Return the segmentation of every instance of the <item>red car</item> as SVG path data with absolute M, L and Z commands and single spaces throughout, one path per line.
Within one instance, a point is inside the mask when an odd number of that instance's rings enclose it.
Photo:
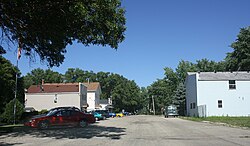
M 78 108 L 74 107 L 59 107 L 57 108 L 52 109 L 46 114 L 42 115 L 38 115 L 31 118 L 30 121 L 27 122 L 23 125 L 28 126 L 43 129 L 45 129 L 52 126 L 77 126 L 84 127 L 88 125 L 90 123 L 95 123 L 95 119 L 93 115 L 91 114 L 86 114 L 80 111 Z

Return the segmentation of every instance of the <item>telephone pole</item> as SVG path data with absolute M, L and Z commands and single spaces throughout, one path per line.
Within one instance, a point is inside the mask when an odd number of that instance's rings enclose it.
M 155 116 L 155 109 L 154 100 L 154 96 L 152 94 L 152 98 L 153 110 Z

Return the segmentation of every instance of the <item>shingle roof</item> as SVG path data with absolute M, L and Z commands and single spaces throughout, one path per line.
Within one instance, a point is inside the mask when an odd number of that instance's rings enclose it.
M 249 82 L 250 78 L 250 73 L 248 72 L 201 72 L 199 73 L 198 74 L 198 80 L 209 80 L 207 81 L 212 80 L 210 81 L 215 80 L 248 80 Z M 189 73 L 189 75 L 191 74 L 193 73 Z
M 45 93 L 62 92 L 79 92 L 79 83 L 46 83 L 42 85 L 32 85 L 28 88 L 27 93 Z M 87 88 L 88 91 L 96 91 L 100 85 L 98 82 L 91 82 L 89 83 L 83 83 Z M 43 92 L 42 90 L 43 88 Z
M 94 91 L 98 90 L 99 86 L 100 88 L 100 83 L 98 82 L 92 82 L 88 83 L 83 83 L 87 88 L 88 91 Z

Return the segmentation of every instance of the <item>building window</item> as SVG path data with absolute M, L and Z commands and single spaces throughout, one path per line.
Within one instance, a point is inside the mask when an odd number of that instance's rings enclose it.
M 58 98 L 57 95 L 58 94 L 55 94 L 54 101 L 54 103 L 57 103 Z
M 196 104 L 194 103 L 190 103 L 190 109 L 195 109 Z
M 195 109 L 196 105 L 197 104 L 193 103 L 193 109 Z
M 236 89 L 236 84 L 235 80 L 229 80 L 229 89 Z
M 222 100 L 218 100 L 218 108 L 222 108 Z

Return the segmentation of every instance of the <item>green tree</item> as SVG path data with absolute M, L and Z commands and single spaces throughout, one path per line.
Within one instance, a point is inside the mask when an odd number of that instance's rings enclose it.
M 197 60 L 197 62 L 196 66 L 198 71 L 205 72 L 221 71 L 226 71 L 225 64 L 225 62 L 223 61 L 219 62 L 211 61 L 205 58 L 206 59 Z
M 173 104 L 177 106 L 179 114 L 180 115 L 184 116 L 185 115 L 186 107 L 186 92 L 185 85 L 181 82 L 180 82 L 177 87 L 175 91 L 174 92 L 173 100 Z
M 96 78 L 96 74 L 92 71 L 85 71 L 81 69 L 77 68 L 68 68 L 68 69 L 65 73 L 64 78 L 65 76 L 65 81 L 68 82 L 72 83 L 73 82 L 87 82 L 88 79 L 91 82 L 97 81 Z
M 24 93 L 23 86 L 23 82 L 22 78 L 20 78 L 21 73 L 20 72 L 14 65 L 12 65 L 10 61 L 1 56 L 0 57 L 0 113 L 2 113 L 4 109 L 5 105 L 13 99 L 14 99 L 15 88 L 16 74 L 17 72 L 18 78 L 17 98 L 22 102 L 23 102 Z
M 112 78 L 110 77 L 110 73 L 108 72 L 98 72 L 96 75 L 96 81 L 100 82 L 102 90 L 102 94 L 101 97 L 102 99 L 106 99 L 111 97 L 111 92 L 114 87 L 112 82 Z
M 94 45 L 100 45 L 104 46 L 108 45 L 113 48 L 118 49 L 118 44 L 123 41 L 125 37 L 124 33 L 126 29 L 125 25 L 126 21 L 125 16 L 125 10 L 121 6 L 120 0 L 70 0 L 66 1 L 56 0 L 44 0 L 40 1 L 38 0 L 34 1 L 26 0 L 18 1 L 20 0 L 12 0 L 8 1 L 0 1 L 0 28 L 2 33 L 0 39 L 9 41 L 17 44 L 18 39 L 23 50 L 25 50 L 25 54 L 31 57 L 35 51 L 43 61 L 47 61 L 49 66 L 58 66 L 63 62 L 66 51 L 66 46 L 76 41 L 86 46 L 93 44 Z
M 1 116 L 3 121 L 1 122 L 5 122 L 9 124 L 12 124 L 14 120 L 14 114 L 13 116 L 14 106 L 14 99 L 12 100 L 7 104 L 6 105 L 4 112 Z M 19 122 L 20 118 L 21 118 L 22 114 L 24 111 L 24 107 L 22 103 L 17 99 L 16 102 L 16 117 L 15 117 L 17 122 Z
M 136 84 L 134 81 L 131 81 L 127 79 L 120 75 L 116 74 L 112 74 L 111 73 L 110 78 L 112 84 L 111 93 L 112 101 L 113 99 L 115 109 L 113 109 L 117 112 L 121 112 L 122 108 L 123 109 L 130 112 L 134 112 L 135 110 L 139 110 L 140 106 L 140 89 Z
M 24 78 L 24 86 L 26 89 L 30 87 L 32 85 L 40 85 L 43 79 L 45 83 L 59 83 L 63 82 L 62 74 L 61 74 L 57 72 L 55 72 L 49 69 L 45 70 L 38 68 L 33 70 L 32 69 L 31 73 L 27 73 L 26 77 L 25 75 Z
M 149 110 L 150 106 L 149 108 L 149 102 L 150 104 L 149 99 L 148 92 L 147 88 L 143 87 L 141 87 L 140 92 L 140 106 L 142 106 L 138 109 L 140 109 L 139 112 L 141 114 L 149 114 L 150 111 Z
M 237 40 L 231 44 L 231 47 L 234 49 L 232 53 L 228 53 L 226 59 L 225 59 L 227 62 L 227 70 L 236 71 L 241 70 L 239 71 L 250 70 L 250 25 L 249 27 L 243 28 L 242 27 L 237 37 Z
M 178 77 L 178 83 L 177 81 L 175 83 L 174 81 L 175 86 L 176 88 L 179 82 L 185 82 L 186 76 L 188 71 L 189 72 L 196 72 L 197 70 L 197 65 L 188 61 L 181 60 L 178 65 L 176 69 L 176 73 Z
M 168 75 L 167 79 L 159 79 L 152 84 L 148 88 L 148 96 L 150 97 L 149 100 L 150 109 L 154 110 L 153 109 L 153 101 L 151 100 L 154 100 L 154 104 L 156 113 L 158 114 L 162 113 L 162 109 L 166 106 L 172 104 L 173 96 L 173 91 L 175 88 L 173 83 L 174 82 L 169 79 L 177 79 L 175 78 L 176 77 L 172 78 L 169 76 Z

